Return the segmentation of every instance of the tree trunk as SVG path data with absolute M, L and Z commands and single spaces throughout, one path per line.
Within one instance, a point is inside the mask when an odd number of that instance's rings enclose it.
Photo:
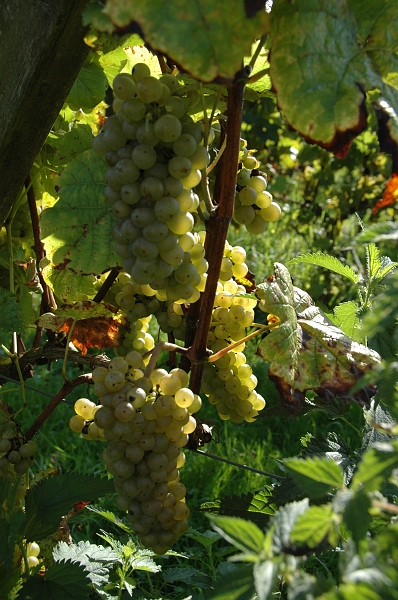
M 85 30 L 82 24 L 82 12 L 88 0 L 8 0 L 0 4 L 0 206 L 0 225 L 4 223 L 11 206 L 23 185 L 28 173 L 48 134 L 58 114 L 89 51 L 83 40 Z

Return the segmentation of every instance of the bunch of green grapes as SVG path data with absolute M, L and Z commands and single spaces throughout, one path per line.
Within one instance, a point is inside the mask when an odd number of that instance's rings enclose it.
M 227 348 L 243 339 L 246 335 L 246 329 L 254 323 L 254 309 L 257 304 L 257 299 L 247 294 L 244 286 L 239 284 L 233 277 L 240 279 L 244 278 L 248 271 L 245 249 L 239 246 L 233 247 L 226 242 L 221 270 L 215 299 L 211 326 L 208 337 L 208 346 L 214 353 Z M 253 422 L 265 405 L 265 400 L 256 391 L 257 380 L 243 353 L 245 346 L 244 341 L 227 352 L 215 362 L 206 364 L 201 390 L 208 396 L 210 402 L 216 406 L 219 416 L 224 420 L 229 419 L 236 423 L 240 423 L 244 421 Z
M 0 472 L 0 477 L 3 477 L 10 481 L 14 481 L 16 475 L 18 476 L 27 472 L 32 464 L 34 459 L 34 455 L 37 449 L 37 444 L 32 440 L 24 441 L 23 437 L 16 435 L 14 430 L 10 429 L 9 431 L 4 432 L 0 441 Z
M 106 174 L 105 196 L 118 220 L 113 232 L 117 252 L 123 260 L 123 269 L 131 275 L 133 282 L 143 285 L 150 285 L 164 299 L 180 300 L 186 302 L 193 302 L 198 299 L 199 292 L 195 289 L 202 279 L 187 248 L 195 222 L 193 214 L 198 210 L 199 197 L 191 190 L 200 183 L 202 176 L 201 170 L 205 169 L 210 159 L 208 152 L 202 145 L 202 127 L 186 113 L 190 101 L 183 97 L 184 90 L 175 77 L 165 74 L 158 79 L 152 76 L 148 67 L 142 63 L 135 65 L 132 75 L 121 73 L 114 80 L 114 99 L 113 107 L 116 114 L 106 120 L 102 130 L 92 143 L 95 152 L 105 157 L 110 167 Z
M 206 363 L 202 383 L 202 390 L 208 398 L 210 403 L 216 406 L 217 412 L 222 420 L 229 420 L 240 425 L 243 421 L 253 422 L 266 404 L 264 399 L 255 389 L 258 380 L 253 373 L 251 367 L 246 362 L 245 354 L 230 350 L 214 363 Z M 221 344 L 216 344 L 217 349 Z
M 233 219 L 239 224 L 244 225 L 249 232 L 255 234 L 261 234 L 265 229 L 266 223 L 275 221 L 281 216 L 281 210 L 279 205 L 273 199 L 272 195 L 266 190 L 267 186 L 267 181 L 266 177 L 258 172 L 259 164 L 255 157 L 248 155 L 242 162 L 242 168 L 238 173 L 237 179 L 238 191 L 236 195 Z
M 155 369 L 147 378 L 143 373 L 143 360 L 138 351 L 132 351 L 123 358 L 114 358 L 107 368 L 99 367 L 92 372 L 96 393 L 101 392 L 101 406 L 95 411 L 94 421 L 109 443 L 103 453 L 103 460 L 108 470 L 114 477 L 114 483 L 117 494 L 116 502 L 119 508 L 128 512 L 128 518 L 141 542 L 158 554 L 164 553 L 188 528 L 189 509 L 185 502 L 185 487 L 180 481 L 180 469 L 185 461 L 185 456 L 181 449 L 187 444 L 189 434 L 195 430 L 196 422 L 193 416 L 201 407 L 201 399 L 188 388 L 188 374 L 178 367 L 168 373 L 163 369 Z

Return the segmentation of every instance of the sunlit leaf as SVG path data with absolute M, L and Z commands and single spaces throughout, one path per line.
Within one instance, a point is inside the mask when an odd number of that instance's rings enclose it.
M 315 306 L 308 306 L 311 300 L 306 293 L 293 287 L 288 269 L 279 263 L 274 263 L 275 274 L 257 286 L 257 295 L 260 301 L 259 308 L 269 314 L 275 315 L 279 320 L 278 324 L 260 343 L 257 353 L 270 363 L 268 376 L 275 385 L 281 398 L 282 403 L 293 411 L 299 410 L 303 404 L 306 391 L 313 390 L 321 399 L 329 401 L 334 398 L 351 399 L 363 405 L 369 405 L 370 399 L 375 392 L 374 387 L 370 385 L 354 392 L 350 391 L 363 374 L 380 361 L 378 354 L 348 337 L 339 329 L 331 324 L 330 320 Z
M 117 27 L 124 28 L 135 22 L 139 24 L 146 42 L 155 50 L 168 56 L 197 79 L 208 82 L 218 78 L 231 79 L 240 70 L 243 57 L 251 54 L 251 45 L 264 31 L 268 19 L 264 7 L 259 7 L 247 16 L 243 0 L 234 2 L 232 11 L 229 0 L 220 0 L 216 3 L 206 0 L 192 2 L 187 0 L 170 0 L 166 3 L 161 0 L 154 0 L 150 2 L 143 0 L 137 0 L 133 3 L 127 3 L 123 0 L 107 0 L 105 11 Z

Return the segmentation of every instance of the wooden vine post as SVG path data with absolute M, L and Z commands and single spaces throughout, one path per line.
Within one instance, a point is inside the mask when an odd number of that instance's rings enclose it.
M 85 31 L 82 23 L 82 12 L 88 0 L 58 0 L 54 2 L 17 0 L 9 0 L 0 4 L 0 103 L 0 224 L 3 224 L 13 203 L 24 184 L 29 171 L 45 140 L 90 50 L 83 40 Z

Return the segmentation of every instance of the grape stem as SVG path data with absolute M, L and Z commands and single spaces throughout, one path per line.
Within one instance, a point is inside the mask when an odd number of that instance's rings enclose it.
M 69 380 L 68 379 L 66 372 L 66 366 L 68 358 L 68 351 L 71 338 L 73 331 L 77 321 L 78 320 L 74 319 L 71 325 L 70 326 L 69 331 L 67 337 L 65 350 L 62 368 L 62 375 L 65 382 Z
M 182 354 L 188 354 L 189 349 L 181 347 L 175 344 L 168 342 L 159 342 L 154 348 L 143 355 L 143 360 L 149 356 L 151 357 L 145 371 L 144 376 L 149 377 L 152 372 L 156 367 L 156 364 L 160 355 L 162 351 L 173 352 L 178 352 Z
M 88 384 L 92 382 L 91 373 L 87 374 L 81 375 L 74 379 L 66 381 L 61 389 L 54 397 L 25 434 L 26 441 L 31 440 L 40 428 L 49 417 L 55 409 L 71 391 L 80 385 Z
M 220 148 L 216 157 L 212 163 L 208 166 L 206 170 L 206 174 L 208 174 L 215 168 L 221 157 L 225 149 L 227 141 L 227 137 L 225 136 L 224 140 Z
M 201 450 L 189 448 L 188 449 L 199 454 L 237 467 L 256 473 L 275 479 L 280 481 L 285 480 L 285 477 L 277 475 L 257 469 L 248 466 L 243 464 L 220 457 Z
M 219 162 L 215 185 L 214 198 L 217 208 L 206 222 L 206 236 L 205 247 L 206 257 L 210 264 L 205 291 L 200 300 L 190 306 L 187 317 L 188 321 L 198 325 L 189 356 L 193 364 L 190 382 L 190 388 L 195 393 L 199 393 L 204 365 L 203 361 L 207 356 L 207 338 L 212 315 L 219 274 L 229 225 L 233 214 L 240 143 L 240 137 L 245 79 L 238 76 L 229 87 L 226 132 L 228 139 L 225 149 Z
M 279 326 L 279 322 L 278 323 L 272 324 L 265 326 L 260 326 L 260 328 L 249 334 L 240 340 L 226 347 L 214 354 L 208 358 L 208 362 L 215 362 L 229 351 L 250 340 L 259 335 L 263 333 Z

